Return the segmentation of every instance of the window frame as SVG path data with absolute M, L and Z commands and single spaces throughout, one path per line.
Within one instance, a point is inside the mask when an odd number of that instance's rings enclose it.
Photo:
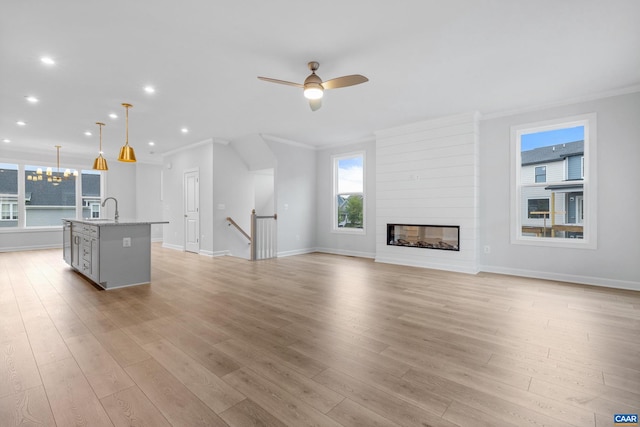
M 331 218 L 331 232 L 345 234 L 356 234 L 361 235 L 366 234 L 366 156 L 365 151 L 356 151 L 353 152 L 337 154 L 331 156 L 333 172 L 332 177 L 333 182 L 332 189 Z M 357 157 L 362 157 L 362 177 L 363 181 L 362 196 L 362 228 L 338 227 L 337 204 L 337 199 L 339 194 L 361 194 L 359 193 L 339 193 L 338 185 L 339 175 L 339 161 Z
M 511 244 L 582 249 L 597 249 L 597 117 L 596 113 L 585 114 L 511 126 L 511 172 L 510 229 Z M 531 186 L 531 184 L 522 184 L 521 178 L 521 136 L 527 134 L 566 128 L 584 126 L 584 148 L 582 173 L 583 195 L 583 238 L 579 239 L 527 236 L 522 233 L 523 203 L 522 188 Z
M 0 221 L 17 221 L 19 216 L 18 213 L 18 203 L 16 197 L 16 201 L 0 201 Z M 3 210 L 4 206 L 10 206 L 8 211 L 10 216 L 9 218 L 4 218 Z
M 527 218 L 532 219 L 544 219 L 544 217 L 540 216 L 533 217 L 531 216 L 532 214 L 530 210 L 529 209 L 529 202 L 533 200 L 546 200 L 548 206 L 549 206 L 551 202 L 550 198 L 544 197 L 538 197 L 534 198 L 527 198 Z M 533 214 L 536 215 L 544 215 L 542 214 Z
M 0 234 L 7 233 L 33 232 L 53 230 L 62 228 L 62 221 L 57 225 L 40 225 L 26 226 L 26 203 L 27 199 L 26 184 L 26 165 L 30 166 L 36 164 L 45 167 L 57 168 L 57 165 L 52 165 L 47 162 L 43 162 L 39 160 L 18 160 L 11 158 L 3 159 L 1 163 L 17 165 L 18 187 L 17 201 L 18 205 L 18 222 L 16 227 L 0 227 Z M 82 219 L 82 188 L 80 175 L 76 179 L 75 202 L 74 206 L 75 210 L 74 217 L 77 219 Z M 99 172 L 100 180 L 100 189 L 101 199 L 107 193 L 106 178 L 106 174 Z M 78 170 L 79 174 L 83 171 L 89 170 L 80 165 L 69 163 L 66 167 Z
M 546 183 L 547 181 L 547 166 L 545 165 L 534 166 L 534 171 L 535 183 Z M 539 175 L 540 174 L 537 173 L 538 169 L 544 169 L 544 173 Z M 544 177 L 542 181 L 538 181 L 538 176 L 540 176 Z

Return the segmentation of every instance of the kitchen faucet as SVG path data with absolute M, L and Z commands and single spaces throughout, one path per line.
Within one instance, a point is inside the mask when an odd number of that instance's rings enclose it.
M 105 207 L 106 202 L 110 199 L 114 200 L 115 204 L 115 221 L 117 222 L 119 218 L 118 207 L 118 203 L 116 198 L 114 197 L 109 197 L 105 198 L 102 204 L 102 207 Z

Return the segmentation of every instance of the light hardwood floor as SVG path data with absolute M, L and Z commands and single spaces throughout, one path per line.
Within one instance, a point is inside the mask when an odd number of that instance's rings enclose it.
M 254 263 L 230 257 L 212 258 L 165 249 L 154 243 L 152 253 L 152 284 L 108 291 L 99 290 L 63 264 L 60 249 L 0 254 L 0 426 L 56 425 L 61 426 L 437 426 L 612 426 L 614 413 L 640 413 L 640 293 L 489 274 L 468 275 L 374 263 L 370 260 L 315 253 Z

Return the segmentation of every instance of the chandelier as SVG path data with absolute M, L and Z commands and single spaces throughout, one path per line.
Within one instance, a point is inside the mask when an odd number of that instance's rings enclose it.
M 73 169 L 73 172 L 68 168 L 63 171 L 65 172 L 60 172 L 60 145 L 56 145 L 57 153 L 57 169 L 55 173 L 51 167 L 47 167 L 44 174 L 42 168 L 37 168 L 35 172 L 28 175 L 27 178 L 28 181 L 45 181 L 44 177 L 46 176 L 46 181 L 50 183 L 55 186 L 59 185 L 63 180 L 67 180 L 74 177 L 78 177 L 78 171 Z

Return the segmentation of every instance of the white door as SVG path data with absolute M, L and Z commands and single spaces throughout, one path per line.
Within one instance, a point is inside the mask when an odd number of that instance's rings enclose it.
M 198 253 L 200 248 L 199 241 L 199 170 L 190 170 L 184 172 L 184 203 L 185 235 L 185 251 L 192 252 Z

